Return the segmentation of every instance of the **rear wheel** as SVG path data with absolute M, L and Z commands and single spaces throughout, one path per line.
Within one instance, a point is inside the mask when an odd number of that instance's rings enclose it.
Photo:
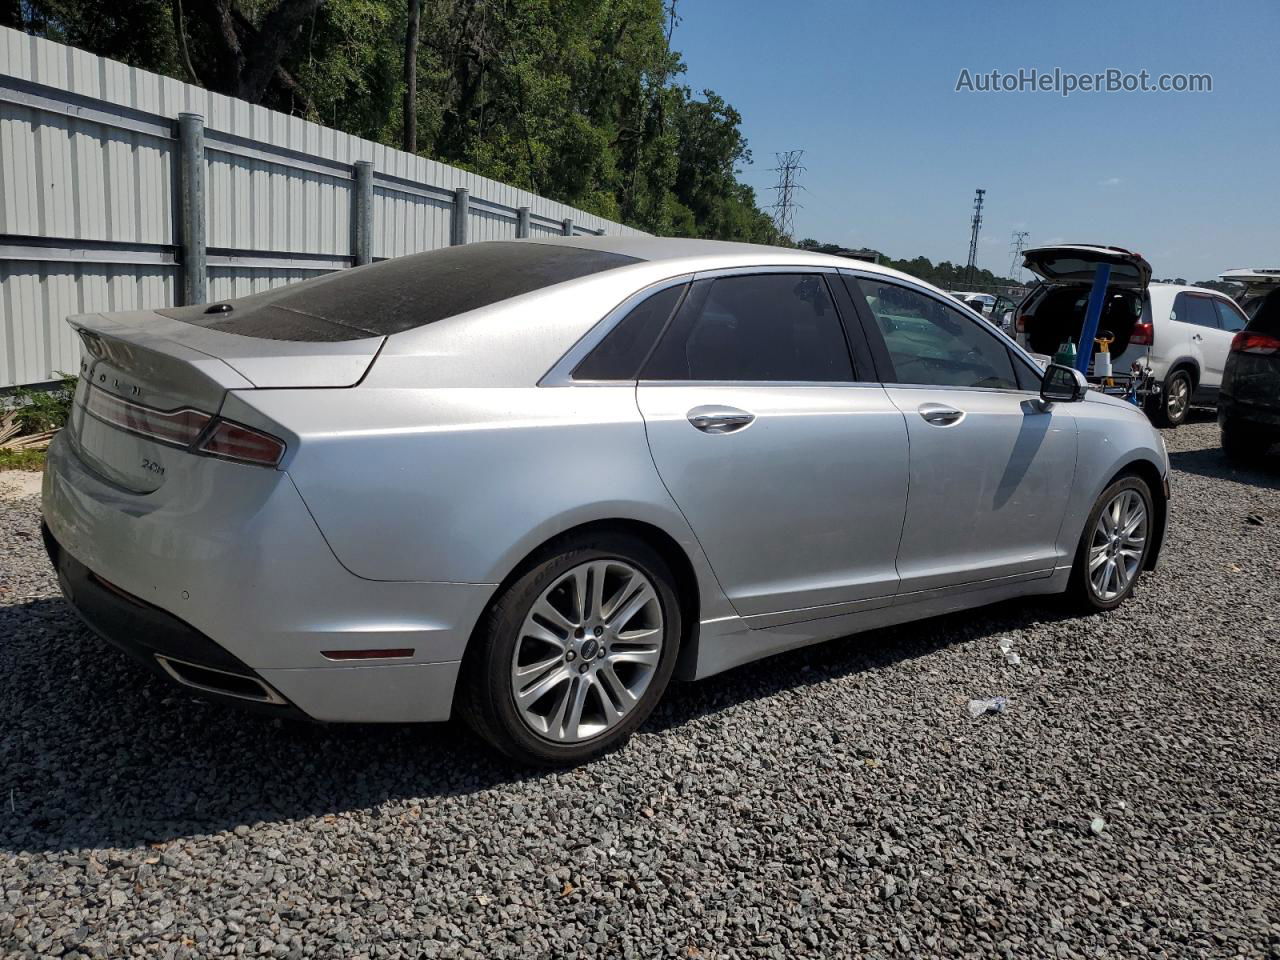
M 1224 454 L 1229 461 L 1238 464 L 1248 464 L 1256 461 L 1267 446 L 1264 440 L 1246 424 L 1234 418 L 1227 418 L 1221 422 L 1221 441 Z
M 1153 418 L 1160 426 L 1177 427 L 1185 421 L 1190 410 L 1193 386 L 1190 374 L 1186 369 L 1179 369 L 1171 372 L 1166 378 L 1158 402 L 1153 411 Z
M 672 574 L 660 555 L 637 537 L 605 533 L 576 538 L 557 545 L 504 590 L 488 612 L 466 661 L 461 712 L 478 734 L 513 759 L 545 766 L 581 763 L 620 745 L 650 714 L 667 685 L 675 663 L 681 632 L 681 617 Z
M 1117 480 L 1104 491 L 1091 511 L 1078 546 L 1068 593 L 1072 601 L 1087 610 L 1101 611 L 1114 609 L 1132 594 L 1144 566 L 1153 532 L 1154 514 L 1150 490 L 1140 478 L 1129 476 Z

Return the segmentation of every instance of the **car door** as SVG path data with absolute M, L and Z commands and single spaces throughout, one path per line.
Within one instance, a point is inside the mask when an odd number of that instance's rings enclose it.
M 1181 326 L 1181 332 L 1190 341 L 1192 354 L 1200 364 L 1198 387 L 1202 391 L 1215 392 L 1220 386 L 1232 335 L 1220 330 L 1218 316 L 1212 296 L 1182 292 L 1175 299 L 1171 320 Z
M 906 505 L 908 453 L 904 418 L 870 373 L 871 362 L 858 325 L 846 330 L 845 319 L 852 320 L 852 303 L 834 273 L 774 270 L 699 276 L 649 358 L 636 390 L 656 468 L 700 542 L 719 581 L 739 614 L 745 617 L 785 614 L 794 621 L 892 602 L 898 583 L 895 561 Z M 851 358 L 849 334 L 862 358 L 856 371 Z
M 1075 473 L 1076 425 L 1068 405 L 1045 406 L 1038 397 L 1039 372 L 992 329 L 954 309 L 926 289 L 867 275 L 849 279 L 852 294 L 861 295 L 862 318 L 888 395 L 905 416 L 910 446 L 910 475 L 907 511 L 897 562 L 903 596 L 1002 578 L 1048 576 L 1056 566 L 1069 562 L 1069 549 L 1058 548 L 1061 524 Z

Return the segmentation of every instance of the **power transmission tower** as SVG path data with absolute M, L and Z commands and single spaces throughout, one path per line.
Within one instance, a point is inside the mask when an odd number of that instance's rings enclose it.
M 979 234 L 982 221 L 982 211 L 985 189 L 976 189 L 971 226 L 971 234 L 966 273 L 966 284 L 972 284 L 975 268 Z
M 780 234 L 790 239 L 794 229 L 793 221 L 794 211 L 802 206 L 795 201 L 795 193 L 803 188 L 798 183 L 798 175 L 806 169 L 800 162 L 804 150 L 793 150 L 775 154 L 778 164 L 773 171 L 778 173 L 778 181 L 775 187 L 776 200 L 773 206 L 775 224 Z
M 1013 256 L 1009 261 L 1009 276 L 1016 280 L 1022 280 L 1022 250 L 1027 244 L 1027 237 L 1032 236 L 1025 230 L 1014 230 L 1013 235 L 1013 241 L 1010 245 L 1013 249 Z

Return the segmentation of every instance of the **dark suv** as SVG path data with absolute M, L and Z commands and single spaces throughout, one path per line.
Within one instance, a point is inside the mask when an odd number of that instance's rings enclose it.
M 1223 448 L 1227 456 L 1238 461 L 1261 455 L 1269 446 L 1280 441 L 1280 287 L 1269 292 L 1252 313 L 1252 318 L 1246 327 L 1234 337 L 1224 371 L 1218 406 Z

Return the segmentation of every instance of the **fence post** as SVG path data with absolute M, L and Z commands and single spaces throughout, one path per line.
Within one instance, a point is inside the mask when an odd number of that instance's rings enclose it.
M 530 236 L 531 214 L 530 206 L 523 206 L 518 209 L 517 227 L 516 238 L 526 238 Z
M 469 214 L 469 191 L 465 188 L 456 188 L 455 193 L 455 200 L 453 218 L 453 245 L 462 245 L 467 243 Z
M 356 266 L 372 263 L 373 193 L 373 163 L 369 161 L 357 161 L 354 165 L 354 189 L 352 197 L 353 257 Z
M 568 236 L 573 236 L 573 221 L 570 217 L 563 220 L 563 235 Z
M 178 131 L 179 135 L 180 226 L 182 249 L 182 302 L 187 305 L 204 303 L 207 299 L 207 233 L 206 210 L 204 120 L 198 113 L 179 113 Z

